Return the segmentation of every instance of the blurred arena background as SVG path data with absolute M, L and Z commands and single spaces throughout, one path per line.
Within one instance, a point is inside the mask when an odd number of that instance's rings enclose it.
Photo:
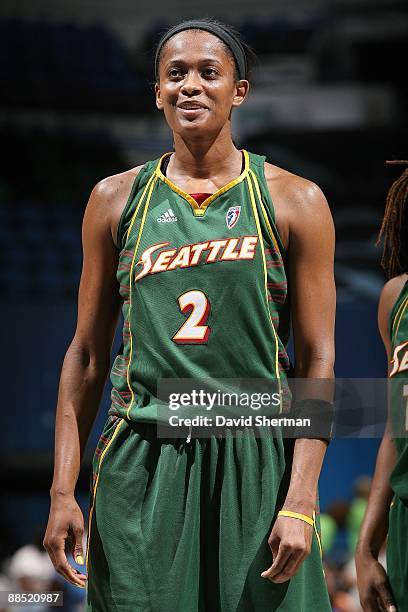
M 94 184 L 102 178 L 154 158 L 173 147 L 170 134 L 154 103 L 152 52 L 160 31 L 184 18 L 214 16 L 238 27 L 260 57 L 248 101 L 233 117 L 236 145 L 267 155 L 269 161 L 317 182 L 326 194 L 334 216 L 337 234 L 336 275 L 338 294 L 336 376 L 341 377 L 385 377 L 386 359 L 376 328 L 377 299 L 384 280 L 375 243 L 388 187 L 399 171 L 385 166 L 385 159 L 408 158 L 408 139 L 406 71 L 400 65 L 408 55 L 408 14 L 405 2 L 396 0 L 260 0 L 251 3 L 209 0 L 196 11 L 193 4 L 176 0 L 171 3 L 122 0 L 35 0 L 3 0 L 0 7 L 0 131 L 4 155 L 0 170 L 0 274 L 2 335 L 3 411 L 1 444 L 0 531 L 0 590 L 11 584 L 24 588 L 59 583 L 42 556 L 41 543 L 48 515 L 52 466 L 54 414 L 62 359 L 74 332 L 78 284 L 81 268 L 81 221 L 87 198 Z M 338 439 L 329 448 L 320 482 L 320 493 L 326 574 L 335 610 L 350 612 L 360 609 L 356 595 L 352 553 L 369 486 L 379 439 Z M 78 484 L 78 500 L 87 516 L 90 459 L 106 415 L 109 392 L 108 384 Z M 82 610 L 83 591 L 66 586 L 66 610 Z

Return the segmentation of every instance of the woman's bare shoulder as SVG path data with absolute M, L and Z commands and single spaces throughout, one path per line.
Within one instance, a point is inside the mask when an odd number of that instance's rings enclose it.
M 97 219 L 109 225 L 113 242 L 116 246 L 116 241 L 117 227 L 122 213 L 127 202 L 134 182 L 144 165 L 143 164 L 120 173 L 109 176 L 101 180 L 94 186 L 89 199 L 87 207 L 86 214 L 96 220 Z
M 401 274 L 390 279 L 385 283 L 382 289 L 379 302 L 379 309 L 386 319 L 388 317 L 404 285 L 408 278 L 408 274 Z
M 312 181 L 265 161 L 265 177 L 273 204 L 279 232 L 286 250 L 289 246 L 290 236 L 305 236 L 309 233 L 320 234 L 325 240 L 329 237 L 334 237 L 334 228 L 333 221 L 329 206 L 325 196 L 319 186 Z
M 293 173 L 271 163 L 265 161 L 265 177 L 272 196 L 278 194 L 279 197 L 285 199 L 287 205 L 297 210 L 306 206 L 313 205 L 314 202 L 324 197 L 320 188 L 315 182 Z
M 134 181 L 143 167 L 143 164 L 120 173 L 109 176 L 99 181 L 95 186 L 92 193 L 98 198 L 105 202 L 107 201 L 111 201 L 129 194 Z
M 391 312 L 404 285 L 408 278 L 408 274 L 402 274 L 389 279 L 383 286 L 380 296 L 378 306 L 378 327 L 385 346 L 389 355 L 391 349 L 390 342 L 389 320 Z

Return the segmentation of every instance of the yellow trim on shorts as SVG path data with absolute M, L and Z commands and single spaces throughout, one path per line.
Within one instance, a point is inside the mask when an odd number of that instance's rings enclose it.
M 89 514 L 88 523 L 88 532 L 86 552 L 86 559 L 85 561 L 87 571 L 88 569 L 88 561 L 89 545 L 91 530 L 91 525 L 94 507 L 95 503 L 97 486 L 99 481 L 99 477 L 102 461 L 106 453 L 121 427 L 121 425 L 126 422 L 122 417 L 119 421 L 115 426 L 112 434 L 108 442 L 103 450 L 99 459 L 95 484 L 93 488 L 92 503 Z
M 271 317 L 268 301 L 267 276 L 267 270 L 263 239 L 260 226 L 259 217 L 255 201 L 255 198 L 250 176 L 248 174 L 248 185 L 251 203 L 257 229 L 261 252 L 264 274 L 266 307 L 273 332 L 275 341 L 275 368 L 279 391 L 281 398 L 279 412 L 280 414 L 282 411 L 282 403 L 281 384 L 279 368 L 279 361 L 278 356 L 279 348 L 276 330 Z
M 198 203 L 192 196 L 180 188 L 176 185 L 162 173 L 161 168 L 163 159 L 174 152 L 167 152 L 161 157 L 155 171 L 156 176 L 170 187 L 174 191 L 186 200 L 191 206 L 195 216 L 204 216 L 206 210 L 208 206 L 212 202 L 218 197 L 241 182 L 247 177 L 249 169 L 249 154 L 245 149 L 241 149 L 244 156 L 244 168 L 239 177 L 231 181 L 204 200 L 200 206 Z
M 322 547 L 321 540 L 321 539 L 316 526 L 316 515 L 314 510 L 313 512 L 313 523 L 315 534 L 318 542 L 321 558 L 323 555 Z

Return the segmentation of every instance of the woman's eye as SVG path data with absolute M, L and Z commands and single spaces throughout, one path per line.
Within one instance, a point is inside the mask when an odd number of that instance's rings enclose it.
M 177 68 L 174 68 L 169 71 L 169 76 L 172 77 L 176 77 L 180 76 L 181 72 L 181 70 Z
M 171 68 L 168 73 L 169 78 L 174 79 L 181 78 L 185 74 L 183 70 L 180 68 Z M 201 74 L 206 77 L 213 77 L 217 75 L 217 73 L 216 69 L 212 68 L 203 68 L 205 69 L 201 70 Z
M 217 74 L 215 69 L 211 68 L 207 68 L 203 70 L 203 73 L 210 76 L 215 76 Z

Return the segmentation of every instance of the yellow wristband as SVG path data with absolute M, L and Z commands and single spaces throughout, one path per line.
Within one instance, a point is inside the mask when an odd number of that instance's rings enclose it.
M 287 510 L 282 510 L 278 512 L 278 516 L 284 516 L 292 518 L 296 518 L 301 520 L 307 523 L 312 526 L 314 526 L 314 519 L 306 515 L 295 512 L 294 512 Z

